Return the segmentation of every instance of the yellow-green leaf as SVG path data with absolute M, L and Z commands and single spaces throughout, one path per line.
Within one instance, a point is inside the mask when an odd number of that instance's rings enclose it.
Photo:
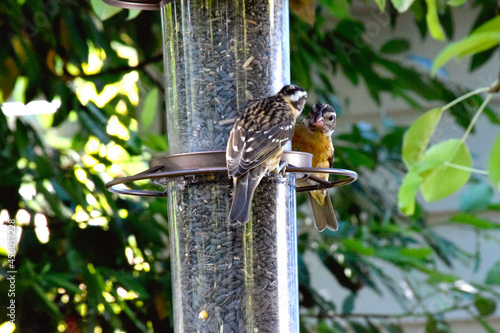
M 415 213 L 415 206 L 416 202 L 415 197 L 418 191 L 419 187 L 423 181 L 423 178 L 417 173 L 413 172 L 409 172 L 404 178 L 401 186 L 398 193 L 398 207 L 401 211 L 403 213 L 410 216 Z
M 122 8 L 111 6 L 105 3 L 101 0 L 91 0 L 91 5 L 93 10 L 100 20 L 104 21 L 108 19 L 118 13 L 122 10 Z
M 155 87 L 150 91 L 147 94 L 145 98 L 141 115 L 141 121 L 142 129 L 147 131 L 152 124 L 156 115 L 157 111 L 159 92 L 158 88 Z
M 500 192 L 500 132 L 496 139 L 490 154 L 488 165 L 488 169 L 489 177 L 494 186 L 496 191 Z
M 391 0 L 392 3 L 394 7 L 397 11 L 401 13 L 404 12 L 413 4 L 414 0 Z
M 402 157 L 405 164 L 409 170 L 420 161 L 423 153 L 426 149 L 444 110 L 441 108 L 436 108 L 427 112 L 418 118 L 410 127 L 405 134 L 403 140 Z
M 489 32 L 500 32 L 500 16 L 495 16 L 495 17 L 489 20 L 481 25 L 472 32 L 471 35 L 480 33 Z
M 429 32 L 434 39 L 441 40 L 445 40 L 445 35 L 439 21 L 437 5 L 436 0 L 426 0 L 427 5 L 427 9 L 426 20 Z
M 455 139 L 451 139 L 432 146 L 422 157 L 422 161 L 437 161 L 441 162 L 436 168 L 424 176 L 424 180 L 420 188 L 424 199 L 429 202 L 440 200 L 452 194 L 466 183 L 469 179 L 471 172 L 463 169 L 471 168 L 472 163 L 472 159 L 469 151 L 467 147 L 461 140 Z
M 465 3 L 467 1 L 465 0 L 450 0 L 446 3 L 450 6 L 454 7 L 458 7 Z
M 385 8 L 386 2 L 385 0 L 374 0 L 377 4 L 381 12 L 383 12 Z
M 132 20 L 138 16 L 142 11 L 142 10 L 133 9 L 129 9 L 129 14 L 128 12 L 127 20 Z
M 484 32 L 473 34 L 458 42 L 451 43 L 442 50 L 435 59 L 431 72 L 434 76 L 438 70 L 446 63 L 453 58 L 456 57 L 460 58 L 472 54 L 476 54 L 489 49 L 499 44 L 500 42 L 500 32 Z

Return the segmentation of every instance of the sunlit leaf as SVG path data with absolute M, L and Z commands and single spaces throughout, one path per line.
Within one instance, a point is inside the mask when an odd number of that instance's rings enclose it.
M 409 215 L 413 215 L 415 211 L 416 200 L 415 197 L 422 182 L 423 182 L 423 178 L 417 173 L 413 172 L 408 172 L 404 178 L 401 186 L 398 193 L 398 207 L 404 214 Z
M 500 132 L 496 139 L 490 154 L 488 165 L 489 178 L 492 183 L 497 191 L 500 192 Z
M 133 9 L 129 9 L 129 14 L 128 12 L 127 20 L 132 20 L 138 16 L 142 11 L 141 10 Z
M 455 139 L 451 139 L 432 146 L 422 157 L 422 161 L 439 161 L 442 163 L 423 178 L 425 178 L 421 186 L 421 191 L 424 199 L 430 202 L 442 199 L 452 194 L 466 183 L 470 176 L 471 172 L 451 166 L 450 164 L 465 168 L 470 168 L 472 164 L 472 158 L 466 145 L 461 140 Z
M 118 7 L 109 5 L 104 2 L 101 0 L 91 0 L 91 5 L 93 10 L 100 20 L 104 21 L 110 18 L 120 12 L 123 9 Z
M 421 160 L 423 154 L 426 149 L 444 110 L 441 108 L 436 108 L 427 112 L 421 116 L 415 121 L 413 123 L 405 134 L 403 139 L 402 158 L 408 169 L 409 169 Z
M 374 0 L 377 4 L 380 10 L 381 11 L 383 12 L 385 8 L 386 2 L 386 0 Z
M 401 13 L 407 11 L 408 9 L 412 4 L 415 0 L 391 0 L 391 2 L 396 10 Z
M 144 100 L 141 116 L 141 122 L 143 130 L 146 131 L 148 130 L 154 121 L 155 117 L 157 113 L 158 105 L 159 89 L 155 87 L 148 92 Z
M 426 0 L 427 5 L 427 9 L 426 20 L 428 28 L 430 34 L 434 39 L 441 40 L 445 40 L 445 35 L 440 23 L 439 20 L 437 4 L 437 0 Z
M 454 42 L 447 45 L 438 55 L 435 59 L 431 72 L 432 76 L 436 74 L 437 70 L 450 60 L 456 57 L 460 58 L 469 55 L 478 53 L 494 47 L 500 43 L 500 32 L 485 32 L 481 33 L 477 33 L 469 36 L 458 42 Z
M 496 16 L 483 24 L 474 30 L 471 34 L 471 35 L 488 32 L 500 32 L 500 16 Z

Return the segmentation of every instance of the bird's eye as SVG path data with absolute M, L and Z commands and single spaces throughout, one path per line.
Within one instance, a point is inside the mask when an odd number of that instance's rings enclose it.
M 333 114 L 331 117 L 330 115 L 329 119 L 328 117 L 329 121 L 332 121 L 334 118 Z

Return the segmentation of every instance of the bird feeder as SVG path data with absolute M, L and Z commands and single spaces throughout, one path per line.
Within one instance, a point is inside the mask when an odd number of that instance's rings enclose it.
M 225 160 L 226 142 L 235 119 L 248 100 L 269 97 L 290 82 L 288 0 L 238 0 L 231 1 L 211 0 L 177 0 L 173 1 L 129 0 L 104 0 L 107 4 L 134 9 L 162 10 L 165 89 L 169 154 L 149 161 L 150 169 L 136 175 L 113 180 L 105 186 L 114 193 L 142 196 L 163 196 L 167 198 L 172 269 L 174 325 L 175 332 L 299 332 L 297 252 L 296 233 L 296 191 L 333 187 L 347 184 L 357 179 L 357 173 L 348 170 L 311 168 L 312 156 L 306 153 L 286 151 L 282 157 L 288 164 L 285 176 L 273 175 L 263 178 L 253 197 L 251 220 L 246 224 L 230 224 L 227 219 L 232 197 L 232 180 L 228 178 Z M 149 178 L 161 187 L 160 191 L 132 190 L 122 185 Z M 296 188 L 295 175 L 309 177 L 317 182 L 303 188 Z M 312 175 L 323 171 L 341 177 L 332 183 Z

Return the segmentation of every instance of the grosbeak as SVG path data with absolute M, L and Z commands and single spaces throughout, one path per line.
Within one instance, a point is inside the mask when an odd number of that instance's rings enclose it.
M 298 122 L 296 126 L 292 142 L 292 150 L 310 153 L 313 155 L 312 166 L 322 168 L 332 168 L 334 157 L 334 148 L 332 143 L 331 136 L 334 131 L 336 124 L 336 113 L 332 106 L 324 104 L 317 104 L 312 107 L 311 112 L 303 120 Z M 326 228 L 333 230 L 337 230 L 338 226 L 334 211 L 327 191 L 323 189 L 308 192 L 309 197 L 313 211 L 315 227 L 321 232 Z M 328 181 L 328 174 L 313 174 L 322 178 Z
M 229 222 L 236 221 L 243 224 L 249 222 L 251 204 L 254 192 L 263 177 L 270 171 L 281 171 L 284 166 L 279 163 L 286 143 L 290 141 L 293 135 L 296 120 L 302 111 L 307 98 L 306 90 L 294 85 L 286 85 L 278 93 L 273 96 L 249 102 L 240 116 L 236 121 L 230 133 L 226 153 L 226 160 L 229 176 L 233 178 L 234 186 L 233 199 L 229 216 Z

